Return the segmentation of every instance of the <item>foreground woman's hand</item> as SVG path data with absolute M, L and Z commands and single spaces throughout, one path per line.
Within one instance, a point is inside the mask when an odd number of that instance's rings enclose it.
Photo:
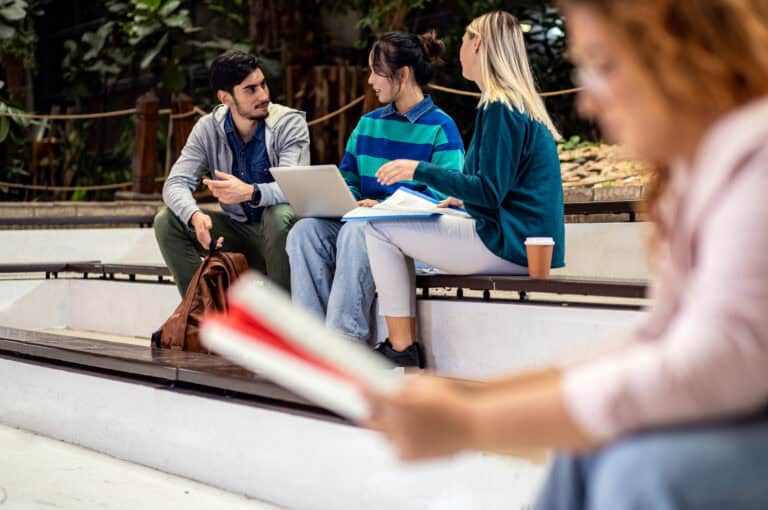
M 463 208 L 464 206 L 464 202 L 457 198 L 450 196 L 440 202 L 437 207 L 442 208 L 454 207 Z
M 366 394 L 372 408 L 372 416 L 366 425 L 383 433 L 394 445 L 403 460 L 413 460 L 450 455 L 471 447 L 473 438 L 472 411 L 467 395 L 459 389 L 450 381 L 427 375 L 406 376 L 402 390 L 398 394 L 388 395 L 372 392 Z
M 381 166 L 376 175 L 379 183 L 383 185 L 390 185 L 400 181 L 409 180 L 413 180 L 418 161 L 400 159 L 398 160 L 394 160 Z

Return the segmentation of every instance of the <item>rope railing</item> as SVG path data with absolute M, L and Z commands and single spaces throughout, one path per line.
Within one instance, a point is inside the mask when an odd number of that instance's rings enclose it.
M 105 112 L 82 114 L 38 114 L 23 112 L 0 112 L 0 117 L 7 117 L 40 120 L 81 120 L 105 118 L 136 114 L 136 108 Z M 333 118 L 362 102 L 365 96 L 359 96 L 349 103 L 330 113 L 308 122 L 309 126 L 317 125 Z M 175 114 L 168 108 L 158 110 L 158 115 L 169 115 L 173 119 L 178 119 L 190 117 L 194 115 L 204 115 L 208 112 L 195 105 L 193 109 L 187 112 Z M 463 96 L 480 97 L 481 93 L 456 89 L 435 84 L 429 84 L 430 89 Z M 582 90 L 580 87 L 540 93 L 541 97 L 550 97 L 570 94 Z
M 137 109 L 133 108 L 106 112 L 83 114 L 37 114 L 22 112 L 0 112 L 0 117 L 7 117 L 38 120 L 83 120 L 121 116 L 135 114 Z
M 81 120 L 105 118 L 136 114 L 137 108 L 131 108 L 106 112 L 83 114 L 38 114 L 23 112 L 0 112 L 0 117 L 8 117 L 41 120 Z M 52 186 L 30 185 L 5 182 L 0 181 L 0 187 L 41 191 L 100 191 L 118 189 L 130 187 L 132 183 L 128 182 L 106 185 L 78 186 Z M 309 127 L 321 124 L 343 113 L 364 101 L 366 95 L 362 95 L 334 111 L 308 122 Z M 169 133 L 173 125 L 173 120 L 186 118 L 196 115 L 204 115 L 208 114 L 201 108 L 195 105 L 192 110 L 182 113 L 175 114 L 168 108 L 158 110 L 158 115 L 169 115 Z M 481 93 L 455 89 L 434 84 L 429 84 L 430 89 L 463 96 L 480 97 Z M 548 97 L 573 93 L 580 91 L 580 87 L 556 91 L 540 93 L 541 97 Z M 166 178 L 160 177 L 155 181 L 162 182 Z
M 335 111 L 321 117 L 308 122 L 309 127 L 322 123 L 344 112 L 353 107 L 361 102 L 365 99 L 365 95 L 363 95 L 358 97 L 346 105 L 340 108 Z
M 456 95 L 476 97 L 481 97 L 481 93 L 462 90 L 442 86 L 434 84 L 428 84 L 431 89 Z M 555 96 L 571 94 L 583 90 L 580 88 L 571 88 L 556 91 L 544 92 L 538 94 L 542 97 L 553 97 Z
M 578 92 L 582 90 L 582 87 L 577 87 L 575 88 L 566 89 L 555 91 L 546 92 L 538 93 L 542 97 L 551 97 L 570 94 Z
M 38 120 L 85 120 L 114 117 L 137 114 L 137 108 L 132 108 L 105 112 L 83 114 L 38 114 L 22 112 L 0 112 L 0 117 L 7 117 Z M 194 109 L 180 114 L 173 114 L 171 109 L 159 109 L 157 114 L 162 116 L 167 115 L 174 119 L 179 119 L 189 117 L 197 114 L 204 115 L 204 111 L 198 107 L 194 107 Z
M 0 188 L 23 189 L 39 191 L 101 191 L 126 188 L 131 186 L 132 182 L 128 182 L 106 185 L 78 186 L 52 186 L 32 185 L 4 182 L 0 181 Z
M 475 97 L 481 97 L 481 94 L 477 92 L 466 91 L 442 86 L 430 83 L 429 86 L 431 89 L 456 95 Z

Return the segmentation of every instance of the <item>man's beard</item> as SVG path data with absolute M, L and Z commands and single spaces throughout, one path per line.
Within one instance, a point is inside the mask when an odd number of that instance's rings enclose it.
M 239 102 L 233 97 L 234 105 L 237 112 L 239 116 L 252 121 L 256 121 L 261 120 L 267 117 L 269 113 L 267 109 L 264 112 L 244 111 L 241 107 Z M 269 99 L 265 102 L 259 104 L 269 104 Z

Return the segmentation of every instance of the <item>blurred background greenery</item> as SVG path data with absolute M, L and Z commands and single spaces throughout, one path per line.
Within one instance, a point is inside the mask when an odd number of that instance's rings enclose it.
M 173 94 L 184 93 L 205 110 L 216 101 L 207 84 L 207 66 L 216 55 L 231 48 L 254 52 L 262 58 L 274 101 L 306 109 L 310 119 L 325 112 L 315 110 L 321 85 L 312 72 L 320 66 L 357 66 L 364 77 L 368 49 L 378 33 L 397 29 L 420 33 L 434 28 L 447 44 L 446 64 L 436 69 L 435 84 L 475 92 L 474 84 L 462 79 L 457 54 L 464 28 L 472 18 L 495 9 L 504 9 L 516 15 L 526 28 L 526 42 L 539 89 L 547 91 L 571 88 L 570 67 L 565 55 L 565 32 L 563 20 L 551 1 L 438 0 L 109 0 L 102 2 L 83 0 L 0 0 L 0 58 L 3 64 L 0 79 L 0 111 L 16 110 L 69 113 L 106 111 L 134 107 L 137 98 L 149 89 L 155 90 L 163 107 L 167 107 Z M 130 164 L 136 116 L 107 119 L 45 122 L 0 117 L 0 181 L 30 183 L 30 162 L 56 168 L 39 181 L 49 184 L 108 184 L 130 180 Z M 570 144 L 599 139 L 595 127 L 574 117 L 574 94 L 547 98 L 547 107 Z M 435 102 L 456 120 L 466 141 L 472 133 L 476 98 L 434 91 Z M 0 200 L 54 198 L 0 187 Z M 158 136 L 158 161 L 164 159 L 168 124 L 161 120 Z M 111 192 L 85 193 L 58 194 L 67 199 L 109 199 Z M 32 154 L 34 140 L 53 140 L 46 154 Z M 330 135 L 338 126 L 332 121 L 313 131 L 313 137 Z M 322 161 L 314 154 L 315 162 L 337 162 L 334 151 L 322 151 Z M 349 120 L 341 129 L 349 130 L 360 113 L 359 108 L 348 113 Z

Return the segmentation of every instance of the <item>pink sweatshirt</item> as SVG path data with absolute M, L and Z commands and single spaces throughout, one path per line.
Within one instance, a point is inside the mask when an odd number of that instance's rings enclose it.
M 681 165 L 672 170 L 671 194 L 679 197 L 676 210 L 664 211 L 672 220 L 672 236 L 664 251 L 650 309 L 642 325 L 630 335 L 630 340 L 624 347 L 592 360 L 564 370 L 564 398 L 573 417 L 592 436 L 607 440 L 637 429 L 724 417 L 749 412 L 768 404 L 768 96 L 723 116 L 707 133 L 692 165 Z

